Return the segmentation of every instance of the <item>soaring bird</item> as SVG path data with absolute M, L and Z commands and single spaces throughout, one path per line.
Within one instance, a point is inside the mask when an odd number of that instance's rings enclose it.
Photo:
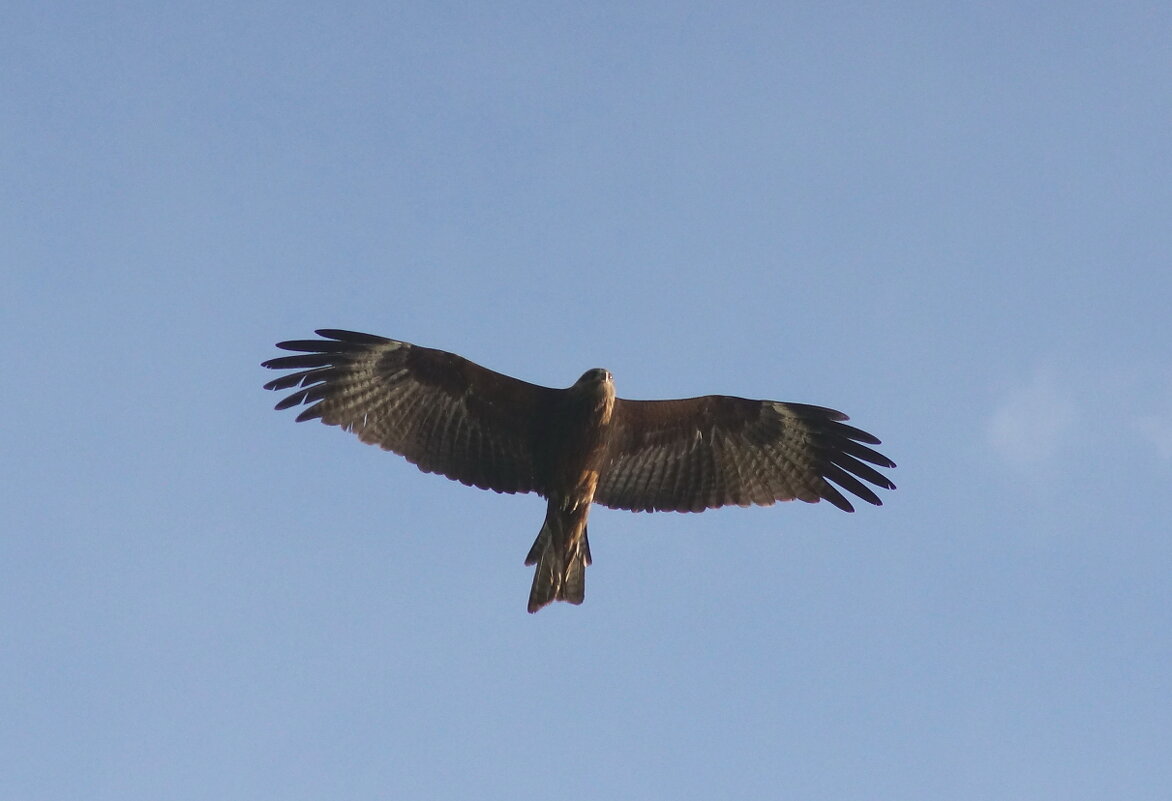
M 440 474 L 464 484 L 503 493 L 536 493 L 548 500 L 545 520 L 524 564 L 536 566 L 527 608 L 532 613 L 556 600 L 579 604 L 584 600 L 585 569 L 592 561 L 586 531 L 591 503 L 624 510 L 696 512 L 728 505 L 766 505 L 794 499 L 812 503 L 824 500 L 847 512 L 854 511 L 842 489 L 875 506 L 882 501 L 865 482 L 890 491 L 896 486 L 871 465 L 892 469 L 896 464 L 870 447 L 881 440 L 846 423 L 846 414 L 820 406 L 717 395 L 667 400 L 629 400 L 616 397 L 613 378 L 608 369 L 590 369 L 567 389 L 546 388 L 498 373 L 451 353 L 373 335 L 334 329 L 316 330 L 321 339 L 282 341 L 276 347 L 299 354 L 264 361 L 263 367 L 293 371 L 264 384 L 270 390 L 296 389 L 275 406 L 279 410 L 306 403 L 296 421 L 317 419 L 355 433 L 364 442 L 398 453 L 423 471 Z

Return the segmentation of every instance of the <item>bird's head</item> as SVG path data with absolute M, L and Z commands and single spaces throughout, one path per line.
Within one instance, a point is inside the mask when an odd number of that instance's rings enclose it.
M 603 420 L 608 421 L 614 404 L 615 392 L 612 374 L 608 370 L 601 368 L 595 368 L 585 372 L 570 389 L 573 395 L 586 401 L 592 406 L 600 410 Z
M 576 383 L 578 385 L 596 384 L 613 383 L 613 377 L 609 370 L 602 368 L 594 368 L 587 371 L 580 377 Z

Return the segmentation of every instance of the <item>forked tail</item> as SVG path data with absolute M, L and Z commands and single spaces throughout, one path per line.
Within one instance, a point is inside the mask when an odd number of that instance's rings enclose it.
M 528 603 L 528 610 L 531 614 L 554 601 L 563 601 L 580 605 L 584 599 L 584 584 L 585 568 L 591 561 L 585 520 L 570 512 L 551 508 L 548 512 L 543 526 L 525 560 L 525 565 L 537 565 Z

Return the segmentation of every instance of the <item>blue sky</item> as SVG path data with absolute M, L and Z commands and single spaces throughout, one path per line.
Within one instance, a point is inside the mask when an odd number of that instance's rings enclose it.
M 0 313 L 6 335 L 0 609 L 0 798 L 237 799 L 507 798 L 1166 799 L 1172 790 L 1172 322 L 1172 105 L 1167 4 L 445 4 L 108 3 L 101 6 L 16 2 L 0 32 Z M 543 517 L 540 498 L 469 491 L 319 424 L 295 425 L 262 387 L 274 343 L 321 327 L 351 328 L 447 349 L 529 381 L 564 387 L 590 366 L 613 370 L 620 396 L 642 398 L 721 393 L 831 405 L 883 439 L 899 490 L 849 516 L 823 503 L 659 516 L 594 509 L 587 603 L 524 613 L 531 573 L 521 563 Z

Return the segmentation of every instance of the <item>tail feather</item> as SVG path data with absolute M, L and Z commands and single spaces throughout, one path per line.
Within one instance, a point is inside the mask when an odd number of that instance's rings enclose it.
M 585 563 L 581 554 L 575 554 L 568 560 L 563 573 L 561 589 L 557 599 L 566 601 L 573 604 L 580 604 L 584 601 Z
M 548 524 L 544 525 L 526 557 L 524 564 L 527 566 L 537 565 L 542 555 L 548 548 L 550 538 L 548 530 Z
M 592 562 L 584 526 L 581 538 L 567 543 L 564 521 L 557 514 L 550 514 L 547 519 L 525 560 L 525 565 L 536 565 L 534 577 L 527 609 L 532 613 L 557 600 L 580 605 L 584 599 L 585 567 Z
M 564 567 L 560 554 L 551 545 L 548 526 L 543 526 L 526 560 L 526 565 L 537 564 L 528 603 L 528 612 L 533 613 L 557 599 Z

